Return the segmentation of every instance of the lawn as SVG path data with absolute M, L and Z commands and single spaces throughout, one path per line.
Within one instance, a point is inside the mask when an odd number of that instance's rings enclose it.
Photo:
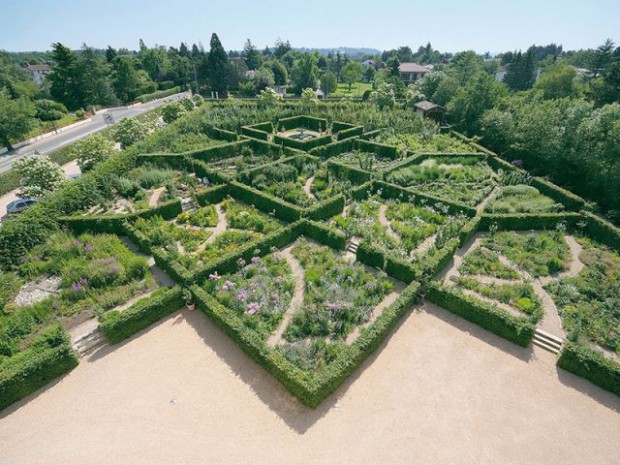
M 362 97 L 365 91 L 372 90 L 372 83 L 367 83 L 359 82 L 351 84 L 351 89 L 349 89 L 349 84 L 343 83 L 338 83 L 337 87 L 335 91 L 327 96 L 333 98 L 342 97 Z

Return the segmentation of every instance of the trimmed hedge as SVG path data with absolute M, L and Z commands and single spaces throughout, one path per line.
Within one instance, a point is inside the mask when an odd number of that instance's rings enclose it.
M 465 135 L 459 132 L 451 130 L 450 135 L 455 137 L 461 141 L 467 144 L 476 150 L 486 154 L 492 157 L 499 157 L 496 153 L 478 144 L 471 139 Z
M 571 341 L 566 341 L 557 362 L 557 365 L 567 371 L 588 380 L 601 388 L 620 396 L 620 364 L 609 359 L 593 350 Z
M 199 206 L 203 207 L 210 204 L 215 204 L 220 202 L 226 198 L 229 194 L 230 190 L 228 184 L 222 184 L 199 192 L 195 194 L 195 199 Z
M 225 255 L 203 267 L 194 273 L 190 280 L 192 282 L 201 282 L 207 278 L 211 274 L 216 271 L 221 274 L 238 271 L 239 267 L 238 260 L 241 258 L 249 262 L 253 256 L 264 256 L 271 252 L 272 247 L 281 248 L 291 243 L 301 235 L 305 226 L 304 221 L 299 221 L 270 234 L 261 239 L 249 243 L 235 251 Z
M 309 238 L 316 240 L 318 242 L 337 250 L 344 250 L 346 246 L 346 235 L 341 231 L 330 227 L 323 223 L 307 220 L 303 220 L 303 234 Z
M 355 148 L 363 152 L 370 152 L 375 153 L 381 157 L 393 159 L 397 159 L 399 156 L 399 154 L 396 147 L 384 144 L 369 141 L 361 139 L 355 139 Z
M 205 129 L 205 133 L 210 137 L 214 139 L 224 140 L 231 142 L 237 141 L 240 137 L 234 132 L 218 128 L 211 125 L 208 125 Z
M 232 180 L 229 185 L 231 195 L 249 205 L 253 205 L 260 210 L 267 213 L 274 211 L 277 217 L 288 222 L 293 222 L 299 220 L 302 215 L 302 209 L 254 188 Z
M 166 90 L 157 91 L 152 93 L 138 96 L 136 100 L 141 103 L 146 103 L 155 100 L 167 97 L 181 92 L 181 87 L 177 86 Z
M 149 297 L 140 300 L 127 309 L 121 312 L 115 311 L 108 312 L 102 315 L 100 319 L 100 329 L 110 343 L 115 344 L 124 340 L 159 320 L 165 316 L 174 312 L 183 306 L 184 302 L 181 288 L 177 286 L 169 289 L 165 288 L 159 289 Z
M 482 214 L 479 228 L 482 230 L 489 230 L 490 226 L 495 223 L 500 230 L 544 230 L 555 229 L 558 223 L 565 222 L 569 227 L 573 227 L 582 220 L 582 215 L 578 213 L 566 212 L 561 213 L 528 214 L 524 213 L 518 214 Z
M 141 218 L 150 218 L 156 216 L 160 216 L 167 220 L 174 218 L 183 211 L 180 199 L 173 199 L 158 206 L 133 213 L 127 214 L 108 214 L 96 216 L 77 216 L 59 217 L 57 222 L 68 227 L 75 233 L 80 234 L 85 232 L 125 234 L 125 223 Z
M 332 160 L 328 160 L 327 164 L 329 171 L 336 175 L 338 178 L 350 180 L 349 181 L 354 184 L 363 184 L 371 179 L 371 173 L 367 171 L 347 165 Z
M 332 124 L 332 133 L 337 133 L 346 130 L 354 128 L 359 126 L 354 124 L 340 121 L 333 121 Z
M 620 251 L 620 229 L 609 222 L 587 211 L 582 211 L 583 218 L 585 223 L 585 231 L 589 237 L 608 246 L 616 251 Z
M 355 188 L 350 191 L 351 198 L 355 200 L 361 200 L 365 199 L 368 195 L 368 193 L 374 190 L 374 185 L 373 180 L 365 183 L 360 186 Z
M 345 197 L 341 194 L 326 200 L 306 209 L 303 213 L 304 216 L 312 220 L 323 220 L 342 213 L 345 205 Z
M 309 150 L 310 154 L 324 159 L 336 156 L 342 153 L 349 152 L 353 150 L 355 141 L 354 139 L 345 139 L 334 142 L 318 147 Z
M 533 338 L 536 325 L 524 318 L 518 318 L 505 311 L 494 306 L 465 295 L 457 291 L 432 282 L 428 286 L 426 292 L 426 298 L 431 302 L 485 329 L 520 346 L 527 347 Z
M 325 135 L 302 141 L 290 138 L 291 137 L 284 137 L 279 135 L 275 135 L 273 139 L 274 143 L 288 147 L 306 151 L 319 146 L 325 145 L 332 142 L 332 135 Z
M 66 335 L 65 340 L 55 347 L 32 347 L 14 356 L 17 360 L 9 360 L 0 370 L 0 411 L 4 408 L 34 392 L 56 378 L 71 371 L 79 363 Z
M 222 305 L 198 286 L 192 286 L 192 291 L 198 307 L 206 314 L 258 364 L 270 373 L 304 404 L 314 408 L 338 388 L 342 383 L 385 339 L 397 323 L 417 299 L 419 283 L 412 283 L 399 297 L 396 302 L 384 310 L 382 314 L 368 327 L 361 330 L 361 334 L 353 344 L 341 352 L 337 358 L 324 369 L 319 371 L 304 371 L 295 366 L 280 353 L 272 349 L 233 312 Z
M 575 194 L 552 183 L 545 179 L 538 177 L 534 177 L 531 182 L 531 186 L 537 188 L 541 194 L 549 196 L 557 202 L 563 204 L 567 209 L 574 210 L 579 210 L 585 207 L 585 200 Z
M 289 130 L 297 128 L 305 128 L 314 131 L 326 130 L 328 126 L 328 123 L 326 119 L 307 116 L 296 116 L 292 117 L 284 118 L 278 120 L 277 126 L 278 130 L 283 127 L 285 130 Z
M 356 126 L 349 129 L 343 130 L 337 133 L 337 140 L 339 141 L 357 137 L 362 135 L 363 133 L 363 127 L 361 126 Z
M 362 241 L 358 246 L 356 253 L 357 260 L 366 265 L 379 269 L 384 269 L 386 260 L 383 252 L 376 246 L 366 241 Z
M 462 213 L 468 216 L 472 217 L 476 216 L 477 212 L 475 208 L 466 205 L 461 203 L 441 198 L 414 190 L 410 188 L 406 189 L 397 185 L 381 181 L 374 181 L 374 189 L 382 191 L 382 197 L 389 199 L 399 199 L 412 202 L 419 204 L 421 199 L 425 200 L 427 204 L 432 206 L 443 205 L 447 207 L 449 214 L 455 214 Z
M 241 129 L 241 134 L 245 136 L 262 140 L 267 141 L 269 140 L 269 133 L 247 126 L 242 126 Z
M 371 131 L 370 131 L 363 134 L 360 138 L 361 139 L 366 140 L 370 140 L 376 137 L 381 134 L 383 130 L 381 129 L 376 129 Z
M 220 159 L 227 158 L 238 155 L 243 147 L 251 145 L 249 140 L 242 140 L 229 143 L 192 151 L 185 152 L 182 154 L 205 162 Z

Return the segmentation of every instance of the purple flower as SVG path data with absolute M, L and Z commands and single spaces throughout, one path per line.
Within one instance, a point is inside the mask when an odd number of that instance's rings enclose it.
M 341 302 L 326 302 L 326 304 L 325 305 L 328 310 L 333 311 L 337 311 L 342 309 L 345 307 L 345 303 Z
M 242 258 L 240 258 L 237 260 L 237 264 L 241 267 L 245 266 L 246 265 L 246 261 Z
M 260 257 L 256 256 L 253 256 L 251 260 L 252 265 L 253 264 L 256 264 L 260 262 Z
M 113 266 L 108 270 L 108 274 L 111 275 L 119 274 L 120 272 L 120 267 L 118 266 Z
M 83 244 L 82 243 L 79 239 L 75 239 L 73 242 L 73 246 L 75 247 L 79 247 Z
M 76 293 L 81 291 L 82 289 L 82 285 L 78 282 L 74 282 L 71 287 L 72 291 Z
M 233 289 L 235 285 L 235 283 L 231 281 L 227 280 L 226 280 L 224 284 L 222 285 L 222 289 L 226 291 Z
M 91 253 L 93 250 L 93 245 L 89 243 L 85 243 L 84 246 L 84 251 L 87 253 Z
M 218 273 L 216 270 L 215 272 L 209 275 L 209 280 L 213 281 L 217 281 L 222 278 L 221 277 Z
M 241 301 L 245 301 L 247 298 L 247 294 L 246 290 L 242 289 L 237 293 L 236 298 Z
M 252 302 L 247 305 L 247 309 L 245 313 L 248 315 L 253 315 L 259 311 L 260 311 L 260 305 L 256 302 Z
M 79 280 L 79 284 L 82 286 L 88 286 L 89 282 L 87 278 L 83 278 Z

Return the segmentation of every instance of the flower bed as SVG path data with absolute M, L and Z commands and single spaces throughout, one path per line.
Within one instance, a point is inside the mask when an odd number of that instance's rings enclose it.
M 528 185 L 518 184 L 504 187 L 496 194 L 491 202 L 485 207 L 485 212 L 492 213 L 539 213 L 558 212 L 564 210 L 564 206 L 551 198 L 540 193 L 540 191 L 534 187 Z

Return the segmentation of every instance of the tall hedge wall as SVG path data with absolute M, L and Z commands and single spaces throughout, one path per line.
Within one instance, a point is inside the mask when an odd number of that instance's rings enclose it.
M 290 138 L 291 137 L 284 137 L 279 135 L 275 135 L 273 139 L 274 143 L 282 145 L 288 147 L 306 151 L 320 146 L 328 144 L 332 142 L 332 135 L 325 135 L 302 141 Z
M 363 133 L 363 127 L 361 126 L 356 126 L 349 129 L 341 130 L 341 131 L 337 133 L 337 140 L 344 140 L 357 137 L 362 135 Z
M 587 211 L 582 212 L 585 224 L 585 231 L 588 236 L 620 252 L 620 229 L 609 222 Z
M 67 336 L 59 345 L 52 347 L 31 347 L 15 356 L 16 359 L 5 363 L 0 369 L 0 410 L 36 391 L 54 379 L 68 372 L 78 365 L 78 361 Z
M 371 173 L 367 171 L 360 169 L 331 160 L 329 160 L 327 165 L 330 172 L 334 174 L 339 178 L 348 180 L 354 184 L 363 184 L 371 179 Z
M 426 298 L 431 302 L 483 328 L 520 346 L 527 347 L 533 338 L 536 326 L 525 318 L 518 318 L 499 308 L 465 295 L 453 289 L 442 286 L 432 281 L 426 289 Z
M 241 133 L 246 136 L 266 141 L 270 140 L 269 139 L 269 133 L 266 132 L 255 128 L 253 127 L 246 126 L 242 126 L 241 129 Z
M 260 210 L 267 213 L 274 211 L 277 217 L 286 221 L 291 222 L 299 220 L 302 214 L 302 209 L 256 189 L 238 182 L 234 181 L 230 183 L 230 191 L 231 195 L 249 205 L 253 205 Z
M 309 150 L 310 154 L 324 159 L 336 156 L 342 153 L 349 152 L 354 149 L 355 139 L 345 139 L 334 142 L 318 147 Z
M 393 159 L 397 159 L 399 156 L 397 149 L 395 146 L 386 145 L 361 139 L 355 139 L 355 148 L 363 152 L 370 152 L 375 153 L 381 157 Z
M 114 344 L 126 339 L 143 329 L 149 326 L 165 316 L 172 313 L 182 307 L 184 302 L 181 288 L 177 286 L 169 289 L 163 288 L 158 290 L 150 296 L 137 302 L 127 309 L 121 312 L 113 311 L 103 314 L 100 320 L 100 330 L 110 342 Z
M 555 229 L 559 222 L 566 223 L 569 227 L 573 227 L 581 221 L 582 217 L 580 213 L 565 212 L 561 213 L 524 214 L 485 214 L 481 215 L 480 230 L 488 230 L 492 224 L 496 224 L 500 230 L 548 230 Z
M 615 362 L 596 352 L 578 343 L 570 341 L 566 341 L 558 360 L 557 365 L 567 371 L 584 378 L 604 389 L 620 396 L 620 363 Z
M 323 220 L 342 213 L 345 203 L 345 197 L 341 194 L 323 201 L 305 210 L 303 214 L 306 217 L 312 220 Z

